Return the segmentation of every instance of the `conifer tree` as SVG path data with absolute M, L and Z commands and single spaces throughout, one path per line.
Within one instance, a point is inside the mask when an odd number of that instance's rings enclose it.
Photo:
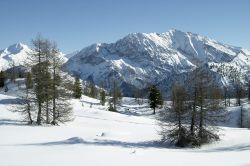
M 10 76 L 10 80 L 13 82 L 15 82 L 17 77 L 16 67 L 14 62 L 13 61 L 11 65 Z
M 101 105 L 103 105 L 104 107 L 106 100 L 106 94 L 104 90 L 102 89 L 100 92 L 100 99 Z
M 183 147 L 187 145 L 189 143 L 188 140 L 188 129 L 186 124 L 188 123 L 188 110 L 189 104 L 186 91 L 182 86 L 174 84 L 172 87 L 172 92 L 171 99 L 172 103 L 170 108 L 166 107 L 165 111 L 162 111 L 159 117 L 159 119 L 162 123 L 161 124 L 162 129 L 161 133 L 162 137 L 162 141 L 165 142 L 168 140 L 172 143 L 173 143 L 177 146 Z
M 117 111 L 117 106 L 120 102 L 122 98 L 122 94 L 118 86 L 116 81 L 114 79 L 113 84 L 113 86 L 110 93 L 111 98 L 110 105 L 114 105 L 111 107 L 109 108 L 112 108 L 113 111 Z
M 73 88 L 73 94 L 74 98 L 80 98 L 82 94 L 82 90 L 80 81 L 78 77 L 76 79 L 75 77 L 75 82 Z
M 52 43 L 50 41 L 46 40 L 45 39 L 44 48 L 45 55 L 44 68 L 44 78 L 46 81 L 44 83 L 45 102 L 45 107 L 46 119 L 46 123 L 49 124 L 50 122 L 50 109 L 49 107 L 51 99 L 52 95 L 51 97 L 52 80 L 52 75 L 50 71 L 50 69 L 52 61 Z
M 97 88 L 96 88 L 94 83 L 90 83 L 90 92 L 89 96 L 93 98 L 96 98 L 97 96 Z
M 37 114 L 36 118 L 36 122 L 39 126 L 44 122 L 53 124 L 54 125 L 59 123 L 57 122 L 63 122 L 71 120 L 71 110 L 70 105 L 68 101 L 71 94 L 69 87 L 72 87 L 72 83 L 71 86 L 67 74 L 62 73 L 62 67 L 63 61 L 60 57 L 60 53 L 55 44 L 48 40 L 44 39 L 39 35 L 35 40 L 32 41 L 33 45 L 33 50 L 30 52 L 26 62 L 26 66 L 31 73 L 33 86 L 29 91 L 31 98 L 27 99 L 28 103 L 32 109 L 31 111 Z M 31 79 L 27 77 L 27 81 Z
M 59 122 L 64 122 L 72 120 L 71 115 L 72 117 L 72 109 L 68 100 L 70 99 L 71 95 L 70 91 L 71 91 L 70 87 L 72 87 L 71 81 L 70 80 L 67 75 L 67 74 L 62 72 L 63 59 L 59 56 L 60 53 L 55 43 L 52 44 L 51 53 L 52 57 L 51 68 L 52 77 L 51 82 L 51 87 L 50 94 L 52 102 L 52 120 L 51 124 L 55 125 Z
M 190 130 L 190 140 L 191 144 L 196 145 L 200 145 L 206 143 L 210 141 L 219 139 L 219 137 L 216 133 L 216 125 L 220 122 L 225 121 L 227 116 L 225 111 L 220 104 L 220 100 L 222 95 L 221 90 L 215 85 L 215 81 L 211 75 L 212 74 L 207 68 L 207 66 L 201 66 L 193 71 L 194 74 L 190 76 L 191 83 L 187 86 L 191 86 L 193 90 L 192 89 L 189 100 L 193 102 L 193 106 L 190 110 L 191 117 Z
M 41 35 L 39 35 L 35 38 L 37 39 L 32 40 L 33 47 L 33 51 L 30 53 L 29 58 L 29 62 L 26 64 L 30 65 L 34 83 L 34 92 L 36 96 L 37 106 L 38 104 L 37 120 L 37 124 L 40 125 L 41 125 L 42 121 L 42 106 L 46 99 L 45 100 L 46 95 L 45 97 L 46 78 L 45 80 L 44 78 L 46 71 L 46 67 L 45 69 L 46 64 L 45 59 L 45 55 L 47 50 L 46 47 L 47 43 L 46 45 L 47 40 L 43 39 Z
M 215 83 L 212 76 L 213 73 L 208 70 L 206 66 L 201 66 L 194 70 L 189 76 L 185 89 L 183 86 L 173 86 L 172 93 L 172 103 L 171 108 L 166 108 L 166 110 L 161 112 L 159 119 L 162 120 L 160 124 L 162 128 L 162 132 L 161 132 L 164 141 L 168 140 L 173 143 L 179 146 L 199 146 L 205 143 L 215 140 L 219 139 L 217 132 L 217 127 L 218 123 L 225 122 L 227 119 L 227 115 L 226 110 L 221 107 L 220 101 L 222 97 L 221 90 Z
M 3 88 L 5 84 L 5 75 L 3 71 L 1 71 L 0 74 L 0 88 Z
M 149 98 L 148 98 L 149 100 L 149 104 L 151 109 L 152 108 L 153 110 L 153 114 L 155 114 L 155 109 L 161 105 L 163 105 L 163 100 L 160 92 L 155 85 L 152 85 L 150 88 L 149 94 Z

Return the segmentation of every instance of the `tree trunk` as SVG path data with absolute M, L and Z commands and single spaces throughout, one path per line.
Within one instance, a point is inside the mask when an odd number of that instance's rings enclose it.
M 116 88 L 116 84 L 114 80 L 114 82 L 113 85 L 114 83 L 113 88 L 114 88 L 113 91 L 113 100 L 114 110 L 116 111 L 117 95 Z
M 197 90 L 195 87 L 194 96 L 193 108 L 191 122 L 190 132 L 191 130 L 191 135 L 194 135 L 194 128 L 195 122 L 196 112 L 196 108 L 197 94 Z
M 178 114 L 178 125 L 179 131 L 181 128 L 181 116 L 182 115 Z
M 202 138 L 203 136 L 203 117 L 204 119 L 203 114 L 203 109 L 201 104 L 200 114 L 200 118 L 199 129 L 199 137 Z
M 49 104 L 48 97 L 47 95 L 46 102 L 46 123 L 49 124 Z
M 29 104 L 30 100 L 29 102 L 28 98 L 29 91 L 26 85 L 26 98 L 27 106 L 27 110 L 28 114 L 29 124 L 32 124 L 33 122 L 30 110 L 31 109 L 30 106 L 30 102 Z
M 30 104 L 28 103 L 27 105 L 28 109 L 27 107 L 29 121 L 29 124 L 32 124 L 33 122 L 30 111 Z
M 56 71 L 55 64 L 55 58 L 53 61 L 54 68 L 53 66 L 53 95 L 52 99 L 53 105 L 53 119 L 52 124 L 55 125 L 56 123 L 56 87 L 55 83 L 56 79 L 55 79 L 56 77 L 56 73 L 55 69 Z
M 192 114 L 191 123 L 190 129 L 192 137 L 194 134 L 194 128 L 195 122 L 196 110 L 196 106 L 194 102 Z
M 240 112 L 241 110 L 240 117 L 240 127 L 243 128 L 243 109 L 241 105 L 241 109 Z
M 52 124 L 55 125 L 56 123 L 56 104 L 54 96 L 53 99 L 53 119 Z
M 38 109 L 37 120 L 37 124 L 40 125 L 41 125 L 41 112 L 42 108 L 41 110 L 42 105 L 40 101 L 38 101 Z
M 37 97 L 38 101 L 38 109 L 37 120 L 37 124 L 40 125 L 41 125 L 41 116 L 42 108 L 41 97 L 38 97 L 42 94 L 38 94 L 42 92 L 37 92 L 39 93 L 35 95 L 39 96 Z M 38 72 L 41 72 L 41 52 L 39 52 L 38 55 L 38 70 L 39 68 Z M 37 87 L 40 91 L 41 87 L 41 83 L 40 80 L 41 82 L 40 76 L 38 76 L 39 78 L 37 83 Z M 39 50 L 41 50 L 40 46 L 41 47 L 40 45 L 39 45 Z
M 227 105 L 227 91 L 225 87 L 224 100 L 224 104 L 226 108 Z

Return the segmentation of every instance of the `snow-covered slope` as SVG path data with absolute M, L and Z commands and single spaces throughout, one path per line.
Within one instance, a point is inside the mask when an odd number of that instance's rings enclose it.
M 206 166 L 217 165 L 238 166 L 249 165 L 250 161 L 249 155 L 250 153 L 250 130 L 236 127 L 233 122 L 229 127 L 221 127 L 221 140 L 201 147 L 192 149 L 188 148 L 184 149 L 179 149 L 172 146 L 163 146 L 159 143 L 160 137 L 157 132 L 159 128 L 152 115 L 144 114 L 149 108 L 144 105 L 140 105 L 146 108 L 135 111 L 139 114 L 117 113 L 106 111 L 107 106 L 101 106 L 98 100 L 83 96 L 81 100 L 72 100 L 72 104 L 75 120 L 71 122 L 57 126 L 30 126 L 21 121 L 21 115 L 10 111 L 10 109 L 16 101 L 16 97 L 0 94 L 0 131 L 1 135 L 0 140 L 0 163 L 4 166 L 28 166 L 32 165 L 41 166 L 49 166 L 53 165 L 68 166 L 80 166 L 84 165 L 93 166 L 118 166 L 116 165 L 125 166 L 129 165 L 132 166 L 153 166 L 151 165 L 164 166 L 168 165 L 175 166 L 189 165 L 192 166 Z M 122 103 L 124 107 L 133 108 L 139 107 L 132 98 L 126 98 Z M 240 108 L 231 107 L 228 111 L 233 112 L 234 118 L 239 118 Z
M 8 69 L 14 66 L 24 65 L 23 64 L 25 59 L 27 58 L 29 52 L 30 54 L 31 50 L 27 45 L 21 43 L 17 43 L 17 44 L 12 45 L 7 48 L 3 50 L 0 50 L 0 71 Z
M 110 83 L 113 79 L 117 80 L 125 93 L 133 92 L 130 89 L 137 88 L 142 89 L 147 87 L 150 84 L 154 84 L 169 85 L 176 77 L 183 76 L 191 71 L 198 66 L 204 64 L 227 64 L 244 68 L 250 65 L 250 54 L 248 50 L 223 44 L 216 41 L 200 35 L 187 32 L 187 33 L 176 30 L 171 30 L 167 32 L 159 34 L 160 33 L 136 33 L 130 34 L 114 43 L 108 44 L 94 44 L 85 48 L 69 59 L 65 66 L 67 71 L 79 75 L 82 79 L 94 81 L 97 84 L 104 84 L 105 88 L 110 88 Z M 166 87 L 162 87 L 163 89 L 167 89 Z
M 69 59 L 70 58 L 74 56 L 79 53 L 79 51 L 75 51 L 71 53 L 65 55 L 65 58 Z

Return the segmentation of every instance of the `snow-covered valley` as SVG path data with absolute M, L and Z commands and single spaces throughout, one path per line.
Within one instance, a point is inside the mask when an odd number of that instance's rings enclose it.
M 221 127 L 221 140 L 208 145 L 193 149 L 189 148 L 179 149 L 172 146 L 163 146 L 159 143 L 160 137 L 158 134 L 159 128 L 155 119 L 146 103 L 139 105 L 131 98 L 124 98 L 122 103 L 121 112 L 117 113 L 109 112 L 106 106 L 101 106 L 98 100 L 83 96 L 81 100 L 75 99 L 72 100 L 74 115 L 74 121 L 63 124 L 59 126 L 28 126 L 23 123 L 19 114 L 10 111 L 17 97 L 1 94 L 0 97 L 0 163 L 5 166 L 12 166 L 17 165 L 21 166 L 30 165 L 59 165 L 63 166 L 74 165 L 144 165 L 148 166 L 153 165 L 161 166 L 166 165 L 214 165 L 250 165 L 250 160 L 249 156 L 250 150 L 250 130 L 242 128 L 237 128 L 236 122 L 239 115 L 239 111 L 238 107 L 230 107 L 229 111 L 233 113 L 233 120 L 230 121 L 230 127 Z

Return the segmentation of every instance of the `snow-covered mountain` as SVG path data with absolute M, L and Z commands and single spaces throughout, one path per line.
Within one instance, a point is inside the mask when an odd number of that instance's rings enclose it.
M 32 49 L 29 46 L 22 43 L 18 43 L 10 46 L 9 47 L 2 50 L 0 50 L 0 71 L 3 70 L 3 71 L 12 68 L 13 66 L 17 66 L 24 65 L 25 62 L 30 53 L 32 53 Z M 61 52 L 60 51 L 59 55 L 65 63 L 68 59 L 68 58 L 76 54 L 78 52 L 76 52 L 66 55 Z
M 232 66 L 246 72 L 250 67 L 250 52 L 249 50 L 224 44 L 200 35 L 188 32 L 184 32 L 174 29 L 164 33 L 134 33 L 128 35 L 114 43 L 106 44 L 107 43 L 94 44 L 81 50 L 66 55 L 62 53 L 60 54 L 65 61 L 65 70 L 79 76 L 84 80 L 92 81 L 99 86 L 103 86 L 108 89 L 110 88 L 114 79 L 119 83 L 125 95 L 131 95 L 138 89 L 142 89 L 146 88 L 151 84 L 158 84 L 163 92 L 167 92 L 171 87 L 172 82 L 176 80 L 184 81 L 187 75 L 195 69 L 198 65 L 207 64 L 214 69 L 207 68 L 217 74 L 219 83 L 224 84 L 228 83 L 226 76 L 221 76 L 217 69 L 221 66 Z M 6 70 L 14 66 L 22 65 L 27 58 L 28 54 L 31 50 L 26 44 L 18 43 L 0 51 L 0 70 Z
M 69 59 L 70 58 L 74 56 L 80 52 L 81 51 L 76 50 L 78 51 L 75 51 L 71 53 L 65 55 L 65 58 Z
M 132 94 L 133 89 L 137 88 L 141 89 L 145 88 L 150 84 L 157 84 L 161 85 L 161 89 L 167 90 L 172 81 L 187 74 L 200 65 L 205 64 L 225 64 L 241 68 L 245 68 L 249 67 L 250 57 L 250 51 L 237 47 L 224 44 L 200 35 L 188 32 L 184 32 L 174 29 L 164 33 L 136 33 L 130 34 L 114 43 L 108 44 L 104 43 L 100 44 L 94 44 L 81 50 L 81 51 L 69 59 L 65 66 L 68 71 L 81 77 L 82 79 L 95 81 L 94 82 L 99 85 L 104 84 L 104 87 L 110 88 L 110 81 L 114 79 L 119 82 L 125 94 Z
M 0 71 L 2 70 L 6 70 L 14 66 L 16 66 L 23 65 L 24 61 L 27 57 L 31 50 L 27 45 L 21 43 L 17 43 L 17 44 L 12 45 L 7 48 L 3 50 L 0 50 Z

